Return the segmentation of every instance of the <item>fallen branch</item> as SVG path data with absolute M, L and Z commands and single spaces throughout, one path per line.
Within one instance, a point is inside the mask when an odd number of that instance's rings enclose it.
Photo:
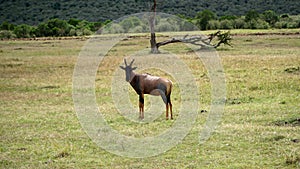
M 187 43 L 195 45 L 202 47 L 211 47 L 216 48 L 220 46 L 222 44 L 232 46 L 230 42 L 232 39 L 229 32 L 221 33 L 221 31 L 219 31 L 217 32 L 208 36 L 210 37 L 201 36 L 197 36 L 189 37 L 188 39 L 188 35 L 187 35 L 180 39 L 177 39 L 175 38 L 161 42 L 156 43 L 156 45 L 157 49 L 162 46 L 173 43 L 179 43 L 177 42 Z M 216 44 L 212 44 L 213 39 L 217 38 L 216 37 L 218 38 L 218 42 Z

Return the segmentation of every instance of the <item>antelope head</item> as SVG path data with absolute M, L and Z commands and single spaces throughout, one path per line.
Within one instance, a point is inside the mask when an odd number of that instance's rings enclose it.
M 130 81 L 132 77 L 131 77 L 133 74 L 133 70 L 134 70 L 138 67 L 132 67 L 132 65 L 134 61 L 134 58 L 128 66 L 127 63 L 126 59 L 124 59 L 125 67 L 124 66 L 120 66 L 121 69 L 125 70 L 126 80 L 127 82 L 131 82 Z

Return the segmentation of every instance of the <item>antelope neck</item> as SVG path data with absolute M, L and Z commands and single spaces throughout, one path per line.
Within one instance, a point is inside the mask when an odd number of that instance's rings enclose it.
M 133 79 L 136 75 L 136 74 L 132 71 L 130 75 L 130 78 L 129 83 L 131 83 Z

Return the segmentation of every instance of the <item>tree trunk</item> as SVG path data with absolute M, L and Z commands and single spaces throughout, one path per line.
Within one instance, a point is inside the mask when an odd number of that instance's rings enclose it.
M 151 38 L 150 42 L 151 46 L 151 53 L 156 53 L 154 54 L 159 53 L 157 45 L 155 33 L 151 33 Z
M 153 4 L 154 3 L 151 10 L 150 18 L 149 23 L 150 21 L 149 25 L 150 23 L 151 38 L 150 42 L 151 46 L 151 53 L 159 53 L 156 40 L 155 29 L 155 25 L 156 9 L 156 0 L 153 0 Z

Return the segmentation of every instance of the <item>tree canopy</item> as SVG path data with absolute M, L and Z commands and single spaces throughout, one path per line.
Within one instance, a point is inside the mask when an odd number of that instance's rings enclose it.
M 81 20 L 86 20 L 90 22 L 96 22 L 100 21 L 103 22 L 107 20 L 114 20 L 127 15 L 142 12 L 149 12 L 151 1 L 149 0 L 124 0 L 120 1 L 114 0 L 93 0 L 85 1 L 65 0 L 61 1 L 45 0 L 41 1 L 35 0 L 2 0 L 0 4 L 0 24 L 5 21 L 15 24 L 20 24 L 37 25 L 50 19 L 57 18 L 64 20 L 68 20 L 71 18 L 75 18 Z M 194 0 L 157 0 L 157 12 L 162 12 L 175 15 L 180 14 L 189 17 L 194 17 L 197 13 L 206 9 L 214 12 L 218 17 L 227 15 L 238 16 L 245 15 L 250 10 L 254 9 L 258 12 L 261 13 L 267 10 L 271 10 L 280 15 L 285 13 L 289 15 L 296 15 L 300 14 L 300 0 L 217 0 L 208 0 L 204 1 Z
M 209 10 L 204 10 L 198 13 L 197 14 L 196 16 L 197 24 L 201 30 L 206 30 L 208 29 L 208 25 L 209 21 L 213 20 L 217 18 L 216 15 L 216 14 Z

